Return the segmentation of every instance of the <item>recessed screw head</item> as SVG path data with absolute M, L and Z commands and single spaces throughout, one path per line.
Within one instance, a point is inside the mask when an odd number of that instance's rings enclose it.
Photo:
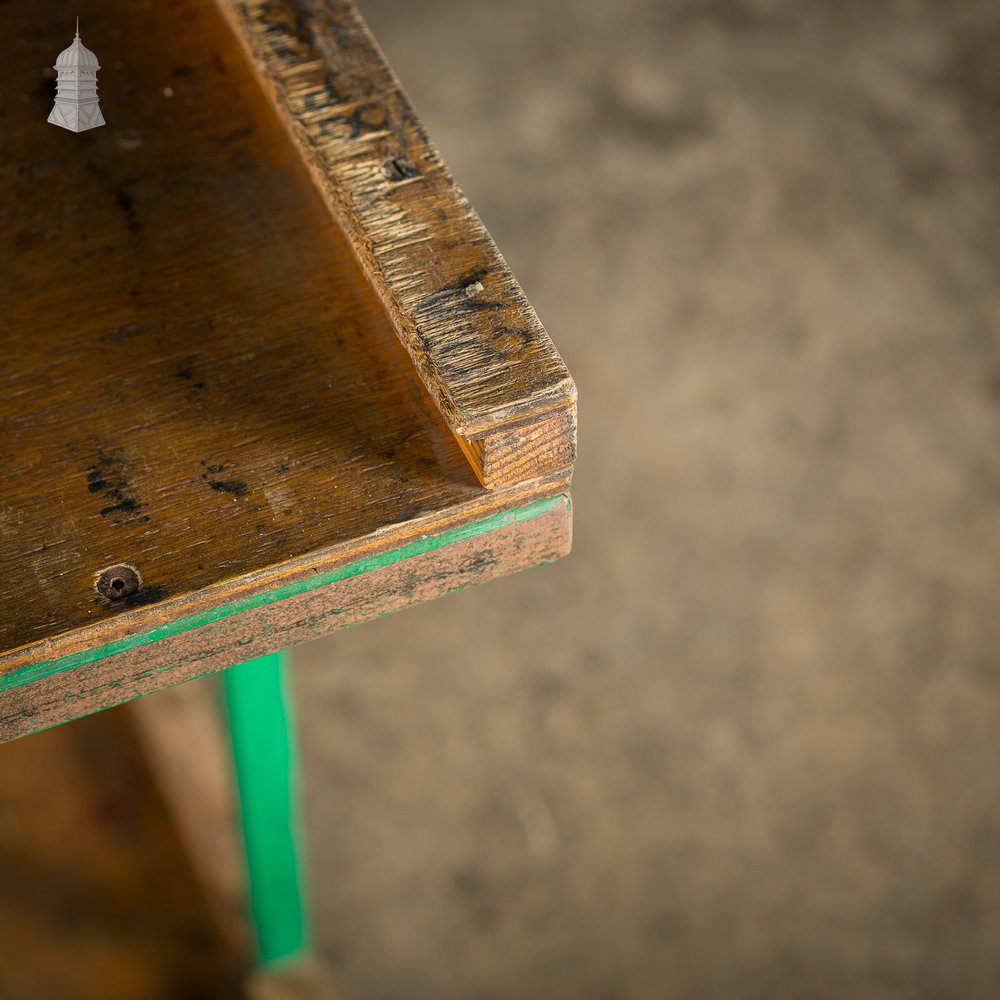
M 116 564 L 106 568 L 98 575 L 95 586 L 100 595 L 110 600 L 117 600 L 130 596 L 138 591 L 142 582 L 139 572 L 132 566 L 125 564 Z
M 404 156 L 397 156 L 387 160 L 382 164 L 381 169 L 384 176 L 390 181 L 397 182 L 409 178 L 415 177 L 419 174 L 416 165 L 408 158 Z

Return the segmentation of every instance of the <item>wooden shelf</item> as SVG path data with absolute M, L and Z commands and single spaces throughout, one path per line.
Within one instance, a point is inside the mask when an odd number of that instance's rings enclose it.
M 0 69 L 0 557 L 0 739 L 20 735 L 391 609 L 565 553 L 569 544 L 568 484 L 574 449 L 575 390 L 557 355 L 481 225 L 461 196 L 352 7 L 180 0 L 169 5 L 110 0 L 81 22 L 82 39 L 100 57 L 99 87 L 107 126 L 77 135 L 49 124 L 54 56 L 72 39 L 71 26 L 29 0 L 0 4 L 0 34 L 14 42 Z M 143 583 L 133 595 L 110 601 L 94 588 L 100 571 L 117 563 L 135 567 Z M 402 156 L 414 175 L 401 177 L 382 167 Z
M 253 957 L 243 929 L 217 908 L 211 893 L 192 868 L 189 853 L 151 771 L 126 708 L 0 747 L 0 791 L 6 820 L 0 826 L 0 933 L 5 961 L 0 964 L 0 997 L 54 1000 L 170 1000 L 182 996 L 245 999 L 243 982 Z

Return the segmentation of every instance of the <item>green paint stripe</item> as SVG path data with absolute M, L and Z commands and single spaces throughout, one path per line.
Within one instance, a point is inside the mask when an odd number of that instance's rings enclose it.
M 269 965 L 298 955 L 308 949 L 308 923 L 303 881 L 302 825 L 299 810 L 299 770 L 288 652 L 270 654 L 235 666 L 223 673 L 225 698 L 238 795 L 249 892 L 250 913 L 256 938 L 258 964 Z
M 337 569 L 225 604 L 157 626 L 149 630 L 53 660 L 32 664 L 0 675 L 0 694 L 55 674 L 89 664 L 130 649 L 143 646 L 260 607 L 345 579 L 381 568 L 480 535 L 532 519 L 569 503 L 565 495 L 547 498 L 430 536 L 418 539 L 404 546 L 347 564 Z

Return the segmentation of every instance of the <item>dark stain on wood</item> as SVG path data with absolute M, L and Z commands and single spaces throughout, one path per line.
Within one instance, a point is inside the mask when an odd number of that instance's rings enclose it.
M 46 107 L 46 113 L 50 111 L 56 95 L 56 87 L 54 71 L 48 71 L 38 82 L 33 92 L 34 102 L 33 102 L 36 109 L 42 106 Z
M 142 227 L 137 215 L 134 198 L 128 189 L 129 181 L 124 181 L 115 189 L 115 201 L 125 217 L 127 227 L 133 235 L 138 234 Z
M 226 480 L 222 481 L 214 480 L 208 480 L 208 485 L 214 490 L 231 494 L 237 497 L 243 497 L 249 492 L 249 488 L 246 483 L 238 480 Z
M 111 66 L 120 55 L 162 74 L 148 86 L 120 89 L 115 112 L 134 138 L 124 146 L 116 126 L 74 137 L 36 117 L 18 116 L 0 147 L 0 259 L 18 263 L 0 270 L 0 571 L 11 583 L 0 596 L 0 673 L 87 650 L 484 517 L 566 489 L 574 455 L 576 390 L 495 247 L 455 185 L 351 5 L 180 0 L 166 6 L 106 0 L 101 56 Z M 473 545 L 408 565 L 435 577 L 398 598 L 394 574 L 349 581 L 297 611 L 287 604 L 159 648 L 167 674 L 151 677 L 142 656 L 100 659 L 91 696 L 72 704 L 89 679 L 82 669 L 71 684 L 0 695 L 0 713 L 16 732 L 186 677 L 197 666 L 212 670 L 353 620 L 560 554 L 568 547 L 569 509 L 511 534 L 495 565 Z M 35 45 L 57 52 L 66 42 L 42 5 L 15 0 L 0 5 L 0 37 L 32 38 L 33 46 L 0 63 L 0 93 L 15 92 L 35 72 Z M 116 561 L 139 567 L 145 584 L 129 598 L 108 602 L 94 593 L 94 574 Z M 380 170 L 387 158 L 408 157 L 419 175 L 394 184 Z M 181 66 L 185 103 L 162 94 Z M 319 144 L 310 154 L 288 137 L 293 132 Z M 219 9 L 229 18 L 253 59 L 241 52 Z
M 249 137 L 253 132 L 253 126 L 246 126 L 228 133 L 221 137 L 220 142 L 224 145 L 228 145 L 239 140 Z
M 98 451 L 98 461 L 87 470 L 87 491 L 93 494 L 101 494 L 104 500 L 111 501 L 101 508 L 99 512 L 102 518 L 110 518 L 116 524 L 123 523 L 129 516 L 141 513 L 142 505 L 134 495 L 129 479 L 128 466 L 123 452 L 116 449 Z M 142 515 L 137 519 L 142 523 L 148 522 L 148 516 Z

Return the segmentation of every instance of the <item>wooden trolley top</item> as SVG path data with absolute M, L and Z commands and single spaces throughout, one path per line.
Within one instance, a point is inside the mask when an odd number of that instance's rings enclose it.
M 0 37 L 15 40 L 0 68 L 0 626 L 0 739 L 20 735 L 457 587 L 561 555 L 569 546 L 568 484 L 574 457 L 575 391 L 569 375 L 488 235 L 458 189 L 351 4 L 185 0 L 163 4 L 109 0 L 81 20 L 81 36 L 102 62 L 98 82 L 106 126 L 78 134 L 48 124 L 55 56 L 72 39 L 72 25 L 30 0 L 0 4 Z

